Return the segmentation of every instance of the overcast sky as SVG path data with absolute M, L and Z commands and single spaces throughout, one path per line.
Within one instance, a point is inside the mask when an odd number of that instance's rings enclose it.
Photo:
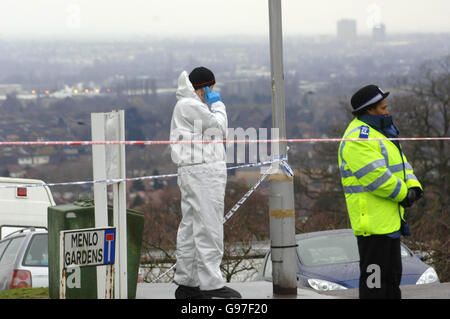
M 268 35 L 268 9 L 267 0 L 0 0 L 0 38 L 29 37 L 70 37 L 130 35 L 142 36 L 147 35 L 159 35 L 164 37 L 185 36 L 201 37 L 203 33 L 209 37 L 233 34 L 246 35 Z M 283 18 L 283 31 L 285 35 L 336 34 L 336 21 L 342 18 L 356 19 L 358 34 L 370 33 L 370 28 L 374 23 L 383 22 L 388 33 L 421 32 L 450 32 L 450 0 L 282 0 Z

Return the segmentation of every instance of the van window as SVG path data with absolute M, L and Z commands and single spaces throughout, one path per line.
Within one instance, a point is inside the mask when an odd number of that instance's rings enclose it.
M 0 260 L 0 265 L 9 264 L 13 263 L 14 262 L 17 255 L 17 253 L 25 237 L 26 236 L 22 236 L 10 240 Z
M 0 226 L 0 235 L 2 239 L 7 237 L 9 235 L 19 230 L 21 230 L 25 228 L 26 227 L 22 227 L 4 226 Z
M 9 240 L 5 240 L 7 241 L 0 242 L 0 260 L 2 257 L 3 253 L 5 250 L 9 242 Z
M 28 266 L 48 266 L 48 234 L 37 234 L 32 237 L 23 261 L 23 265 Z

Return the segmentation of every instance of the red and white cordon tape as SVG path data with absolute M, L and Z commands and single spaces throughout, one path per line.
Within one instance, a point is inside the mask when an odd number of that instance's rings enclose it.
M 331 138 L 319 138 L 297 139 L 265 139 L 253 140 L 249 139 L 245 140 L 180 140 L 176 141 L 164 140 L 128 141 L 0 141 L 0 146 L 81 146 L 104 145 L 160 145 L 183 144 L 219 144 L 236 144 L 243 143 L 247 144 L 254 143 L 308 143 L 331 142 L 354 141 L 381 141 L 385 140 L 398 141 L 450 141 L 450 137 L 406 137 L 404 138 L 359 138 L 353 139 Z

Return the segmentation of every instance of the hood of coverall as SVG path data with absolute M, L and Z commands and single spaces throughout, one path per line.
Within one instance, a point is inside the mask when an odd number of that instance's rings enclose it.
M 194 88 L 192 84 L 189 79 L 188 73 L 184 70 L 180 75 L 178 79 L 178 87 L 176 92 L 176 96 L 178 100 L 182 99 L 183 98 L 191 98 L 196 99 L 201 102 L 201 100 L 195 92 Z

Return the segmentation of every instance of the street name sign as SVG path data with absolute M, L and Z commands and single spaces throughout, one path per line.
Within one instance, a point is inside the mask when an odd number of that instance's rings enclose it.
M 61 232 L 63 241 L 62 245 L 63 251 L 63 268 L 67 268 L 75 266 L 89 266 L 110 265 L 115 263 L 115 251 L 116 229 L 112 227 L 107 228 L 97 228 L 70 230 Z

